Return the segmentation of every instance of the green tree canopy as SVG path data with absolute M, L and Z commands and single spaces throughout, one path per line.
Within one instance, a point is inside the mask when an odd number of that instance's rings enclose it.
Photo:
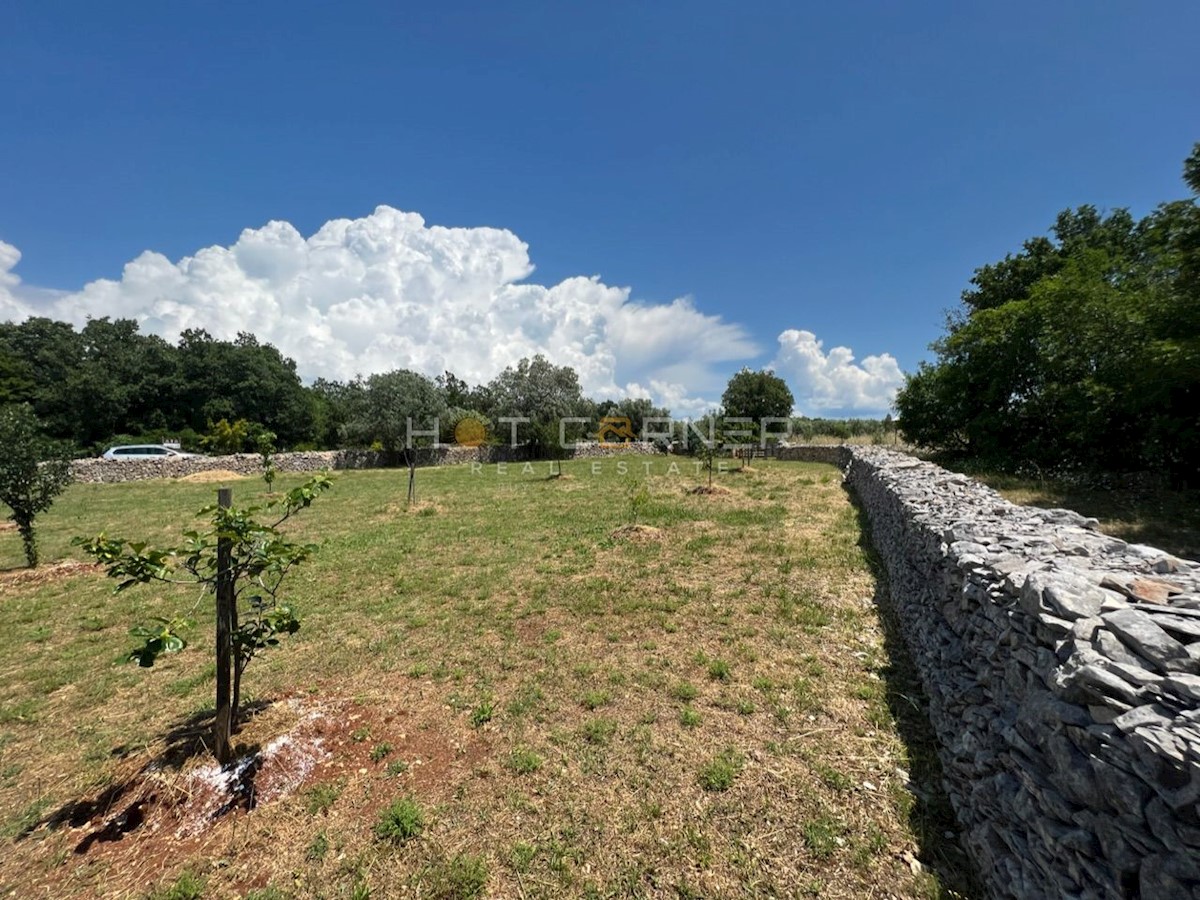
M 752 431 L 757 434 L 763 420 L 770 418 L 790 419 L 795 400 L 785 381 L 768 369 L 756 371 L 744 367 L 731 378 L 722 397 L 722 404 L 726 418 L 748 418 L 754 421 L 751 426 L 733 429 L 737 431 Z
M 536 448 L 543 450 L 558 442 L 559 421 L 565 417 L 582 416 L 590 419 L 592 410 L 583 397 L 577 373 L 570 366 L 556 366 L 540 354 L 530 359 L 523 359 L 514 367 L 507 367 L 488 385 L 487 392 L 495 417 L 527 417 L 530 421 L 526 433 Z M 507 425 L 500 423 L 499 427 L 503 436 Z
M 361 383 L 361 393 L 352 399 L 344 429 L 345 437 L 353 444 L 365 446 L 378 440 L 387 451 L 399 450 L 407 445 L 410 418 L 413 432 L 427 432 L 433 429 L 435 419 L 442 415 L 446 408 L 443 396 L 431 379 L 410 370 L 397 370 L 371 376 Z
M 949 317 L 946 335 L 933 344 L 937 359 L 909 376 L 896 401 L 902 430 L 914 442 L 1009 468 L 1030 462 L 1040 466 L 1119 470 L 1158 469 L 1183 477 L 1194 476 L 1200 463 L 1200 211 L 1193 200 L 1165 203 L 1139 222 L 1121 208 L 1103 216 L 1091 205 L 1059 213 L 1049 236 L 1027 240 L 1019 254 L 977 269 L 959 311 Z M 1200 143 L 1187 162 L 1189 181 L 1200 174 Z

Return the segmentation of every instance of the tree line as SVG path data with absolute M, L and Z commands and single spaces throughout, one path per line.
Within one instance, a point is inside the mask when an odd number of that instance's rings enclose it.
M 216 339 L 203 329 L 186 330 L 175 344 L 140 331 L 136 320 L 98 318 L 76 331 L 72 324 L 34 317 L 19 323 L 0 323 L 0 406 L 28 405 L 46 437 L 72 444 L 78 454 L 94 454 L 115 443 L 158 443 L 169 437 L 191 450 L 253 451 L 261 434 L 271 433 L 282 449 L 331 449 L 345 447 L 401 448 L 406 442 L 409 418 L 419 432 L 438 419 L 440 441 L 454 442 L 456 427 L 468 417 L 485 425 L 484 440 L 507 441 L 510 433 L 503 417 L 524 417 L 519 441 L 547 445 L 559 443 L 559 419 L 573 418 L 569 436 L 579 438 L 596 433 L 595 424 L 608 415 L 628 417 L 637 435 L 647 418 L 671 415 L 644 398 L 596 401 L 584 395 L 574 369 L 555 365 L 539 355 L 506 369 L 488 383 L 472 386 L 449 371 L 435 378 L 403 369 L 342 381 L 323 379 L 304 386 L 293 361 L 247 332 L 230 341 Z
M 902 431 L 911 442 L 1000 469 L 1159 471 L 1181 481 L 1194 481 L 1200 466 L 1200 211 L 1194 198 L 1165 202 L 1139 221 L 1123 208 L 1105 214 L 1087 205 L 1060 213 L 1048 235 L 1027 239 L 1019 252 L 976 270 L 959 308 L 948 316 L 945 335 L 932 345 L 937 358 L 909 376 L 896 401 Z M 1194 195 L 1200 193 L 1200 146 L 1198 142 L 1184 165 L 1184 179 Z
M 186 330 L 175 344 L 141 332 L 135 320 L 98 318 L 81 327 L 40 317 L 18 323 L 0 323 L 0 406 L 28 405 L 45 437 L 72 445 L 78 455 L 94 455 L 113 444 L 179 441 L 185 449 L 217 453 L 259 450 L 265 434 L 281 449 L 331 449 L 354 446 L 396 450 L 406 445 L 410 418 L 419 444 L 433 442 L 429 430 L 436 418 L 441 443 L 463 442 L 463 420 L 483 424 L 483 433 L 468 432 L 478 440 L 507 444 L 513 437 L 513 418 L 529 419 L 517 424 L 516 440 L 546 457 L 560 450 L 560 426 L 567 440 L 596 438 L 599 424 L 605 417 L 628 418 L 630 435 L 640 437 L 648 419 L 670 418 L 670 410 L 644 398 L 596 400 L 585 396 L 574 368 L 555 365 L 539 354 L 507 368 L 487 383 L 472 385 L 448 371 L 434 378 L 403 369 L 343 381 L 322 379 L 303 385 L 294 361 L 247 332 L 230 341 L 217 339 L 203 329 Z M 794 401 L 786 383 L 772 372 L 745 369 L 731 377 L 720 406 L 710 416 L 790 417 Z M 791 421 L 792 433 L 801 438 L 824 434 L 840 437 L 887 432 L 891 420 L 834 420 L 797 417 Z M 704 418 L 696 430 L 707 435 L 709 417 Z

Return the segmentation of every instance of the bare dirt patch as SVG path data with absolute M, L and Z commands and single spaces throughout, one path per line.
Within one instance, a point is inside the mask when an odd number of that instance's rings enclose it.
M 444 513 L 444 507 L 440 504 L 432 501 L 420 500 L 410 503 L 406 499 L 388 504 L 384 509 L 380 519 L 387 519 L 399 516 L 418 515 L 427 516 L 438 515 Z
M 252 476 L 225 469 L 213 469 L 194 473 L 175 479 L 180 482 L 206 484 L 234 480 L 242 480 Z
M 17 837 L 14 849 L 30 853 L 51 842 L 67 862 L 48 871 L 39 881 L 47 896 L 75 896 L 82 876 L 105 896 L 141 896 L 132 892 L 174 877 L 181 859 L 217 859 L 237 845 L 244 855 L 239 871 L 228 873 L 244 889 L 263 885 L 276 870 L 272 857 L 282 839 L 302 844 L 312 822 L 354 820 L 354 826 L 368 831 L 383 806 L 401 790 L 432 804 L 449 796 L 453 783 L 475 770 L 490 753 L 490 741 L 485 734 L 452 735 L 430 724 L 431 709 L 372 704 L 368 709 L 346 696 L 317 700 L 298 696 L 273 703 L 249 718 L 237 736 L 239 756 L 223 768 L 207 754 L 208 720 L 178 729 L 164 741 L 122 760 L 115 779 L 101 791 L 83 795 L 46 815 Z M 340 799 L 340 815 L 326 808 Z
M 713 484 L 715 485 L 699 485 L 689 489 L 687 493 L 694 495 L 723 496 L 732 496 L 734 492 L 724 486 Z
M 0 571 L 0 594 L 10 593 L 18 589 L 22 591 L 78 575 L 102 572 L 100 565 L 73 560 L 65 560 L 60 562 L 40 566 L 34 569 L 24 568 Z
M 652 526 L 637 524 L 630 524 L 619 527 L 610 533 L 610 538 L 614 540 L 641 541 L 656 541 L 662 539 L 662 530 Z

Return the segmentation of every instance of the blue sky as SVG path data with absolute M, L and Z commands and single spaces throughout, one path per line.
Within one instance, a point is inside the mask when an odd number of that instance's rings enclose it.
M 304 374 L 340 377 L 392 367 L 450 368 L 476 380 L 534 350 L 577 366 L 594 393 L 646 393 L 685 412 L 711 402 L 737 367 L 774 365 L 790 380 L 802 413 L 878 413 L 899 375 L 921 361 L 974 269 L 1046 231 L 1059 209 L 1086 203 L 1144 214 L 1159 202 L 1184 196 L 1181 163 L 1200 134 L 1200 82 L 1195 63 L 1200 6 L 1187 1 L 1131 5 L 1081 3 L 438 3 L 62 3 L 9 0 L 0 29 L 0 81 L 7 86 L 0 144 L 0 312 L 72 318 L 126 314 L 167 335 L 193 325 L 223 336 L 252 329 L 297 359 Z M 356 222 L 326 229 L 319 252 L 303 242 L 339 218 Z M 238 238 L 271 222 L 290 223 L 289 229 Z M 381 206 L 421 215 L 421 220 L 373 211 Z

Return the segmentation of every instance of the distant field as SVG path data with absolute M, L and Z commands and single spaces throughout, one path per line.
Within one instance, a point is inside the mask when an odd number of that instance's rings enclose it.
M 127 629 L 148 616 L 197 609 L 202 622 L 211 616 L 211 600 L 188 591 L 139 588 L 116 597 L 101 572 L 55 562 L 80 558 L 69 539 L 101 531 L 163 542 L 194 523 L 194 510 L 213 500 L 215 484 L 167 482 L 75 486 L 38 522 L 45 570 L 26 575 L 16 532 L 0 532 L 0 743 L 0 891 L 18 896 L 291 897 L 938 897 L 963 882 L 913 682 L 872 602 L 877 588 L 856 515 L 832 466 L 765 461 L 750 472 L 721 474 L 716 494 L 689 493 L 700 480 L 689 461 L 672 473 L 664 457 L 567 464 L 562 479 L 547 479 L 547 465 L 419 470 L 417 507 L 405 506 L 405 473 L 377 470 L 337 474 L 334 489 L 295 522 L 295 532 L 324 545 L 318 557 L 294 574 L 290 595 L 303 614 L 303 630 L 247 671 L 244 698 L 258 709 L 237 740 L 277 754 L 256 781 L 258 806 L 209 819 L 201 741 L 212 700 L 211 627 L 197 629 L 192 647 L 148 671 L 116 661 L 133 644 Z M 639 530 L 617 530 L 630 522 L 630 485 L 637 480 L 651 491 Z M 234 481 L 236 503 L 260 496 L 260 480 Z M 96 836 L 100 823 L 128 811 L 107 836 Z

